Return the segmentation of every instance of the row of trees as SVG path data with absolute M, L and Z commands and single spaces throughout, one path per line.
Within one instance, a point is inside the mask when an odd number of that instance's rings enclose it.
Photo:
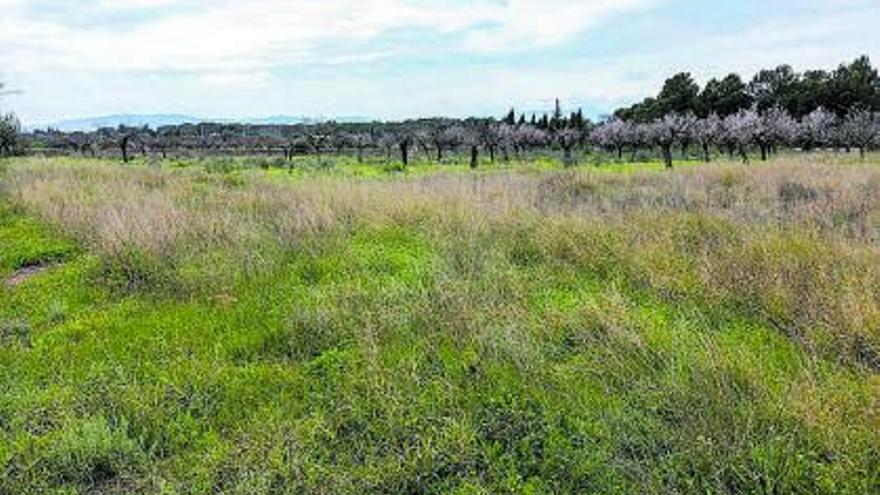
M 731 155 L 737 154 L 745 161 L 749 160 L 748 151 L 757 150 L 763 160 L 783 146 L 795 147 L 808 151 L 818 148 L 858 149 L 863 157 L 868 150 L 880 144 L 880 115 L 872 111 L 860 109 L 853 110 L 842 118 L 821 107 L 799 120 L 778 105 L 762 112 L 756 106 L 722 117 L 714 113 L 702 119 L 691 113 L 680 114 L 672 112 L 648 122 L 628 121 L 616 117 L 599 126 L 592 134 L 593 141 L 621 157 L 625 149 L 635 150 L 652 146 L 659 147 L 667 167 L 672 167 L 672 148 L 676 145 L 681 146 L 683 155 L 687 155 L 688 148 L 693 145 L 699 146 L 704 161 L 711 161 L 711 149 L 717 148 Z
M 848 64 L 842 64 L 835 71 L 811 70 L 800 73 L 794 71 L 791 66 L 782 65 L 773 69 L 761 70 L 747 83 L 737 74 L 733 73 L 721 79 L 710 79 L 702 89 L 688 73 L 680 73 L 667 80 L 658 95 L 615 112 L 615 116 L 624 120 L 647 122 L 660 118 L 670 113 L 682 114 L 691 113 L 703 119 L 714 113 L 722 118 L 753 107 L 760 113 L 776 108 L 782 109 L 795 118 L 800 120 L 821 107 L 841 118 L 856 110 L 880 110 L 880 77 L 867 56 L 863 56 Z
M 476 166 L 482 153 L 493 161 L 497 158 L 509 159 L 513 155 L 519 156 L 524 152 L 559 144 L 570 160 L 575 146 L 583 143 L 587 125 L 580 128 L 559 127 L 552 130 L 529 124 L 510 124 L 489 119 L 422 119 L 395 123 L 341 124 L 333 122 L 315 125 L 273 126 L 254 126 L 234 124 L 206 124 L 162 127 L 158 129 L 122 127 L 102 129 L 93 133 L 80 132 L 36 131 L 29 136 L 33 146 L 88 155 L 118 152 L 127 162 L 133 154 L 161 153 L 164 157 L 170 152 L 184 151 L 205 154 L 237 154 L 252 153 L 279 154 L 290 160 L 296 155 L 353 152 L 360 161 L 369 153 L 382 153 L 389 159 L 397 155 L 405 165 L 417 154 L 442 162 L 448 154 L 467 152 L 472 166 Z
M 831 72 L 819 70 L 797 73 L 788 65 L 758 72 L 747 85 L 738 74 L 730 74 L 722 79 L 711 79 L 702 89 L 688 73 L 680 73 L 667 80 L 658 95 L 618 111 L 598 130 L 597 141 L 620 154 L 626 145 L 633 148 L 653 144 L 660 148 L 667 167 L 672 167 L 672 145 L 679 144 L 686 150 L 691 143 L 700 143 L 705 161 L 710 159 L 709 148 L 713 145 L 727 150 L 729 154 L 738 153 L 748 162 L 748 149 L 758 149 L 763 160 L 781 146 L 795 146 L 808 150 L 823 146 L 842 148 L 859 148 L 863 157 L 866 151 L 878 143 L 878 113 L 880 109 L 880 76 L 866 55 Z
M 298 154 L 352 153 L 361 161 L 367 154 L 383 154 L 388 160 L 396 156 L 406 166 L 415 155 L 440 162 L 449 155 L 465 153 L 474 168 L 483 154 L 490 160 L 520 158 L 538 151 L 557 151 L 566 164 L 574 164 L 579 150 L 604 149 L 622 159 L 627 150 L 635 157 L 637 151 L 657 149 L 668 166 L 672 166 L 673 149 L 680 149 L 682 156 L 691 156 L 691 151 L 709 162 L 715 149 L 747 161 L 752 150 L 765 160 L 781 147 L 794 147 L 809 151 L 817 148 L 858 149 L 862 154 L 880 144 L 880 114 L 867 110 L 853 110 L 842 118 L 820 107 L 799 120 L 778 105 L 762 112 L 754 106 L 723 117 L 713 113 L 703 119 L 692 113 L 670 113 L 646 123 L 614 117 L 597 124 L 562 118 L 553 128 L 545 129 L 535 125 L 481 120 L 430 119 L 389 124 L 334 124 L 254 127 L 241 125 L 174 126 L 157 129 L 123 127 L 91 133 L 36 132 L 32 137 L 51 148 L 90 155 L 117 153 L 127 162 L 133 154 L 162 154 L 185 151 L 197 154 L 276 154 L 290 160 Z
M 580 110 L 565 115 L 557 100 L 553 114 L 527 117 L 512 110 L 502 119 L 425 119 L 391 123 L 350 124 L 333 122 L 314 125 L 254 125 L 208 123 L 161 127 L 157 129 L 121 127 L 85 132 L 65 133 L 51 130 L 35 132 L 27 136 L 32 146 L 90 154 L 119 153 L 126 162 L 134 154 L 185 152 L 205 154 L 252 153 L 277 154 L 291 160 L 295 155 L 352 152 L 361 160 L 368 154 L 383 154 L 390 159 L 396 155 L 405 166 L 416 153 L 441 162 L 449 153 L 465 154 L 475 168 L 484 154 L 489 160 L 508 159 L 539 150 L 559 153 L 566 164 L 574 163 L 579 150 L 607 149 L 622 159 L 624 151 L 657 150 L 671 168 L 674 147 L 687 157 L 694 148 L 704 160 L 710 160 L 714 149 L 748 160 L 753 150 L 764 159 L 784 145 L 809 150 L 824 147 L 867 150 L 878 145 L 880 138 L 880 77 L 866 56 L 831 72 L 810 71 L 799 74 L 787 66 L 761 71 L 747 84 L 736 74 L 710 81 L 701 89 L 686 72 L 668 79 L 657 96 L 618 111 L 596 124 L 585 118 Z M 17 129 L 17 120 L 5 117 L 7 128 Z

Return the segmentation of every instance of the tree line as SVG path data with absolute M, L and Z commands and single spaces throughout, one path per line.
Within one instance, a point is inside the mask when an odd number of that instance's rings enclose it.
M 726 150 L 730 155 L 738 154 L 747 162 L 749 150 L 756 149 L 764 161 L 781 146 L 792 146 L 807 150 L 823 147 L 850 149 L 858 148 L 862 154 L 876 145 L 880 134 L 878 115 L 880 108 L 880 77 L 867 56 L 863 56 L 848 64 L 842 64 L 835 71 L 813 70 L 797 73 L 788 65 L 759 71 L 747 84 L 738 74 L 732 73 L 721 79 L 710 79 L 702 89 L 688 73 L 677 74 L 666 81 L 658 95 L 617 111 L 596 131 L 595 141 L 621 155 L 625 147 L 635 148 L 654 145 L 660 149 L 667 167 L 672 165 L 672 146 L 679 143 L 684 149 L 695 143 L 700 145 L 704 161 L 710 159 L 709 149 L 713 146 Z
M 407 165 L 417 153 L 440 162 L 449 154 L 464 154 L 475 168 L 484 154 L 489 160 L 518 158 L 536 151 L 559 153 L 566 166 L 576 162 L 578 151 L 606 150 L 622 160 L 628 150 L 635 157 L 639 151 L 658 151 L 667 167 L 672 167 L 674 150 L 709 161 L 716 150 L 749 161 L 751 154 L 765 159 L 785 146 L 809 151 L 817 148 L 858 149 L 863 154 L 880 144 L 880 76 L 866 55 L 832 71 L 810 70 L 799 74 L 787 65 L 760 71 L 747 83 L 737 74 L 710 80 L 701 88 L 687 72 L 668 78 L 658 94 L 592 123 L 580 110 L 564 114 L 557 99 L 553 113 L 527 116 L 511 110 L 502 118 L 422 119 L 397 122 L 260 125 L 207 123 L 147 128 L 118 127 L 89 132 L 34 131 L 18 142 L 34 149 L 49 149 L 93 155 L 115 153 L 127 162 L 134 154 L 167 154 L 184 152 L 202 154 L 253 153 L 276 154 L 289 161 L 298 154 L 352 153 L 361 161 L 367 154 L 381 154 Z M 3 117 L 13 141 L 20 131 L 16 118 Z M 10 152 L 17 143 L 0 140 L 0 151 Z

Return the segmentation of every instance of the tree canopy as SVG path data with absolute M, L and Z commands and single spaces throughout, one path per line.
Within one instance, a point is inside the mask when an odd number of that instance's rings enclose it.
M 842 64 L 834 71 L 808 70 L 800 74 L 789 65 L 761 70 L 746 84 L 739 74 L 732 73 L 722 79 L 710 79 L 701 90 L 689 73 L 677 74 L 667 80 L 656 97 L 650 97 L 629 107 L 619 109 L 615 114 L 618 118 L 638 122 L 647 122 L 660 118 L 668 113 L 693 113 L 704 118 L 713 113 L 723 117 L 731 115 L 755 105 L 759 112 L 765 112 L 777 107 L 781 108 L 797 119 L 801 119 L 820 108 L 825 108 L 842 118 L 855 110 L 880 111 L 880 76 L 868 56 L 862 56 L 848 64 Z

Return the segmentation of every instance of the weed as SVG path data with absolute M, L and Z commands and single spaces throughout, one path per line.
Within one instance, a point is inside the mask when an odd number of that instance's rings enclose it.
M 32 343 L 31 327 L 25 319 L 16 319 L 4 320 L 0 321 L 0 346 L 6 347 L 16 345 L 26 348 L 31 347 Z

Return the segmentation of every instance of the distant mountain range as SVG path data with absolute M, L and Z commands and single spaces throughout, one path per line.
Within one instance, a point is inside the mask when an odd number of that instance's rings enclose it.
M 341 116 L 333 117 L 274 115 L 265 117 L 245 118 L 219 118 L 201 117 L 183 114 L 115 114 L 109 115 L 75 119 L 67 119 L 51 123 L 26 124 L 25 129 L 30 131 L 49 128 L 65 132 L 84 131 L 92 131 L 106 127 L 117 127 L 121 125 L 132 127 L 140 127 L 147 126 L 154 129 L 161 126 L 208 122 L 221 123 L 235 123 L 259 125 L 282 125 L 313 124 L 332 120 L 342 123 L 362 123 L 374 120 L 370 118 L 361 116 Z M 577 108 L 582 108 L 586 116 L 595 118 L 605 113 L 603 108 L 588 104 Z M 539 109 L 522 112 L 528 120 L 533 113 L 538 117 L 553 110 Z
M 49 128 L 65 132 L 84 131 L 93 131 L 105 127 L 117 127 L 121 125 L 133 127 L 141 127 L 146 126 L 153 128 L 169 125 L 179 125 L 189 123 L 211 122 L 230 123 L 242 123 L 258 125 L 290 125 L 323 122 L 332 119 L 320 117 L 277 115 L 258 118 L 244 118 L 240 119 L 228 118 L 210 118 L 179 114 L 118 114 L 78 119 L 71 119 L 45 124 L 39 124 L 26 126 L 29 130 Z M 367 122 L 371 120 L 364 117 L 351 116 L 332 118 L 339 123 Z

